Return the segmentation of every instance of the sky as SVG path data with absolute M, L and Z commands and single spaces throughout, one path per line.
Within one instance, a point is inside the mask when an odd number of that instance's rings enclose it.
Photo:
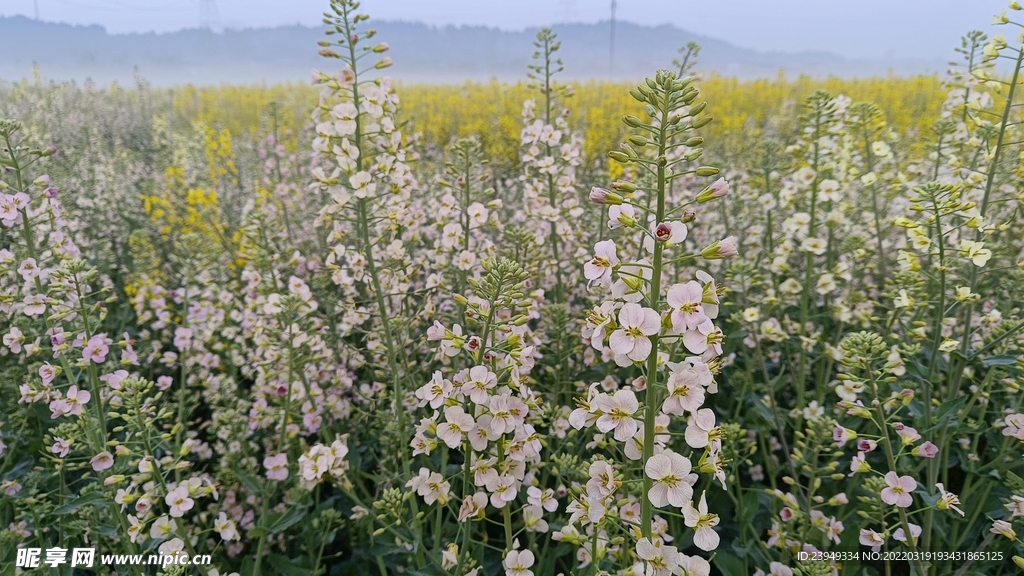
M 948 58 L 964 33 L 977 28 L 992 34 L 991 19 L 1009 3 L 1002 0 L 617 0 L 617 19 L 648 25 L 672 24 L 680 28 L 758 50 L 796 52 L 811 50 L 829 52 L 851 58 Z M 146 32 L 169 32 L 210 22 L 214 28 L 263 27 L 290 24 L 318 25 L 328 0 L 0 0 L 0 16 L 23 15 L 49 21 L 76 24 L 100 24 L 111 33 Z M 609 19 L 611 0 L 364 0 L 361 10 L 378 19 L 414 21 L 435 25 L 481 25 L 515 30 L 568 22 L 592 23 Z

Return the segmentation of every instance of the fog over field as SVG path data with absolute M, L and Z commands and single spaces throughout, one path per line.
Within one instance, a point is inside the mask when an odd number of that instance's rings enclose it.
M 297 25 L 223 31 L 195 28 L 166 33 L 134 33 L 112 34 L 99 25 L 79 26 L 38 21 L 22 16 L 0 17 L 0 78 L 8 81 L 31 76 L 35 65 L 44 78 L 84 80 L 88 77 L 99 84 L 132 82 L 136 68 L 143 77 L 157 85 L 243 83 L 306 81 L 312 68 L 325 66 L 314 45 L 322 36 L 322 28 Z M 701 69 L 740 78 L 773 77 L 782 69 L 789 75 L 852 76 L 929 74 L 943 71 L 946 58 L 850 58 L 823 51 L 782 52 L 747 49 L 705 34 L 698 34 L 670 25 L 649 26 L 619 21 L 616 25 L 616 55 L 610 59 L 610 22 L 557 25 L 567 77 L 577 79 L 599 78 L 635 79 L 651 69 L 672 61 L 678 48 L 693 39 L 702 45 Z M 378 21 L 373 24 L 383 38 L 388 39 L 395 64 L 390 75 L 405 81 L 433 83 L 457 83 L 468 80 L 519 80 L 524 74 L 537 28 L 513 31 L 481 26 L 439 26 L 397 21 Z

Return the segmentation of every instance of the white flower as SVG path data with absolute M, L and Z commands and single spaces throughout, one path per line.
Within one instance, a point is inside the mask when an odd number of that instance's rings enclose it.
M 717 440 L 717 430 L 715 424 L 715 415 L 713 410 L 709 408 L 699 410 L 690 417 L 685 432 L 685 440 L 690 447 L 697 449 L 707 447 L 713 440 Z
M 507 554 L 503 562 L 506 576 L 533 576 L 533 572 L 529 569 L 534 564 L 535 560 L 534 554 L 529 550 L 510 550 Z
M 176 522 L 165 515 L 157 519 L 152 525 L 150 529 L 150 537 L 154 539 L 161 539 L 165 538 L 178 529 L 177 528 Z
M 182 517 L 185 513 L 193 508 L 194 504 L 194 500 L 190 498 L 187 485 L 181 485 L 166 495 L 165 502 L 170 508 L 170 516 L 177 518 Z
M 639 427 L 632 415 L 639 409 L 639 403 L 633 391 L 625 389 L 620 389 L 613 396 L 605 395 L 599 396 L 596 401 L 602 413 L 595 424 L 603 434 L 614 430 L 614 438 L 622 443 L 633 436 Z
M 661 318 L 654 309 L 642 307 L 638 304 L 628 303 L 619 310 L 619 328 L 610 335 L 609 346 L 616 355 L 623 356 L 635 362 L 643 362 L 650 354 L 653 347 L 648 336 L 656 334 L 660 331 Z M 630 364 L 626 360 L 625 365 Z
M 709 513 L 706 501 L 706 493 L 703 493 L 696 509 L 690 503 L 682 509 L 686 526 L 696 529 L 693 538 L 694 545 L 703 550 L 708 551 L 716 549 L 721 538 L 713 529 L 719 522 L 718 515 Z
M 687 482 L 687 477 L 691 472 L 692 464 L 686 457 L 667 449 L 664 453 L 654 455 L 645 463 L 645 474 L 655 482 L 648 493 L 649 500 L 655 507 L 660 508 L 670 504 L 675 507 L 682 508 L 691 501 L 693 494 L 692 486 Z
M 488 403 L 489 399 L 488 391 L 497 385 L 497 376 L 485 366 L 475 366 L 470 369 L 468 378 L 462 386 L 462 393 L 468 396 L 474 403 L 484 405 Z
M 591 285 L 597 284 L 603 287 L 607 287 L 611 285 L 612 269 L 620 263 L 616 253 L 616 248 L 614 242 L 610 240 L 599 241 L 595 246 L 595 256 L 588 262 L 584 264 L 584 275 Z
M 131 542 L 136 543 L 141 535 L 143 527 L 138 518 L 132 514 L 128 514 L 127 519 L 129 523 L 129 527 L 127 531 Z
M 445 416 L 446 422 L 442 423 L 437 426 L 437 437 L 452 449 L 458 448 L 467 434 L 475 428 L 475 423 L 473 417 L 465 412 L 461 406 L 452 406 L 445 409 Z
M 667 293 L 666 302 L 672 308 L 671 318 L 673 330 L 679 333 L 695 329 L 708 319 L 701 305 L 704 297 L 704 289 L 698 282 L 690 280 L 684 284 L 676 284 L 670 287 Z
M 451 394 L 452 390 L 452 382 L 444 378 L 440 370 L 438 370 L 433 373 L 432 379 L 416 391 L 416 396 L 429 405 L 432 409 L 438 409 Z
M 664 546 L 660 539 L 654 544 L 649 538 L 643 537 L 636 544 L 636 554 L 646 563 L 645 576 L 670 576 L 677 573 L 678 567 L 678 550 L 673 546 Z
M 458 521 L 461 522 L 469 518 L 477 516 L 483 510 L 487 503 L 488 499 L 487 494 L 483 492 L 477 492 L 473 494 L 466 496 L 460 508 L 458 515 Z
M 816 255 L 821 255 L 826 251 L 827 247 L 826 242 L 820 239 L 812 237 L 810 237 L 803 240 L 801 244 L 801 249 L 806 252 L 810 252 Z
M 708 561 L 699 556 L 688 556 L 680 554 L 679 559 L 679 566 L 681 570 L 681 576 L 710 576 L 711 571 L 711 567 Z
M 695 412 L 703 405 L 705 397 L 705 389 L 701 386 L 698 373 L 689 366 L 682 370 L 670 372 L 667 381 L 667 386 L 669 394 L 662 406 L 662 411 L 667 414 L 682 415 L 686 412 Z
M 992 251 L 984 246 L 984 242 L 976 242 L 965 240 L 960 240 L 960 250 L 961 256 L 965 257 L 971 260 L 973 264 L 979 267 L 983 267 L 992 256 Z
M 226 512 L 221 512 L 214 524 L 215 531 L 219 533 L 222 539 L 226 541 L 236 540 L 240 540 L 240 535 L 238 532 L 234 521 L 227 518 Z
M 174 538 L 162 544 L 158 549 L 160 554 L 166 556 L 176 556 L 184 552 L 184 542 L 179 538 Z

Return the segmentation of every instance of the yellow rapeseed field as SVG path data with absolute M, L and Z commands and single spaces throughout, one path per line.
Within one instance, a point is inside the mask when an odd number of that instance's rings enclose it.
M 734 145 L 720 147 L 735 152 L 752 136 L 785 130 L 795 120 L 798 102 L 818 89 L 849 96 L 855 101 L 872 101 L 885 112 L 889 125 L 900 131 L 930 126 L 937 117 L 944 95 L 940 80 L 934 76 L 852 79 L 779 76 L 773 79 L 745 80 L 711 75 L 699 82 L 705 96 L 714 103 L 710 111 L 715 117 L 708 133 L 721 143 L 724 139 Z M 523 101 L 540 94 L 525 83 L 510 84 L 497 82 L 470 82 L 460 85 L 401 85 L 400 121 L 409 123 L 408 131 L 420 133 L 427 148 L 445 146 L 455 138 L 478 134 L 488 157 L 513 165 L 517 163 Z M 235 134 L 276 132 L 282 144 L 292 150 L 297 130 L 307 121 L 309 109 L 317 104 L 317 90 L 304 84 L 282 84 L 269 86 L 184 87 L 175 89 L 174 108 L 178 121 L 191 123 L 197 120 Z M 626 92 L 631 84 L 593 81 L 571 83 L 576 95 L 568 101 L 570 125 L 582 131 L 585 138 L 584 152 L 587 163 L 600 159 L 620 141 L 624 128 L 619 119 L 622 110 L 639 108 Z

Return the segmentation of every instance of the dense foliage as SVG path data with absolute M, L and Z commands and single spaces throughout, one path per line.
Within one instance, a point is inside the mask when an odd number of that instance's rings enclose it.
M 941 88 L 924 80 L 889 80 L 880 105 L 861 99 L 876 83 L 758 83 L 707 80 L 731 102 L 729 121 L 717 131 L 695 67 L 696 46 L 618 98 L 603 85 L 559 83 L 558 38 L 541 30 L 526 85 L 407 90 L 380 76 L 392 61 L 353 0 L 332 0 L 321 50 L 332 70 L 313 74 L 317 97 L 300 118 L 309 89 L 267 92 L 84 88 L 25 83 L 1 88 L 0 164 L 0 574 L 14 574 L 17 549 L 92 546 L 105 553 L 213 555 L 212 565 L 165 567 L 160 574 L 623 574 L 1009 574 L 1024 566 L 1024 542 L 1017 537 L 1024 511 L 1022 332 L 1024 163 L 1020 86 L 1022 44 L 971 32 Z M 151 569 L 127 565 L 98 569 L 140 575 Z M 604 157 L 593 148 L 612 138 L 623 142 Z

